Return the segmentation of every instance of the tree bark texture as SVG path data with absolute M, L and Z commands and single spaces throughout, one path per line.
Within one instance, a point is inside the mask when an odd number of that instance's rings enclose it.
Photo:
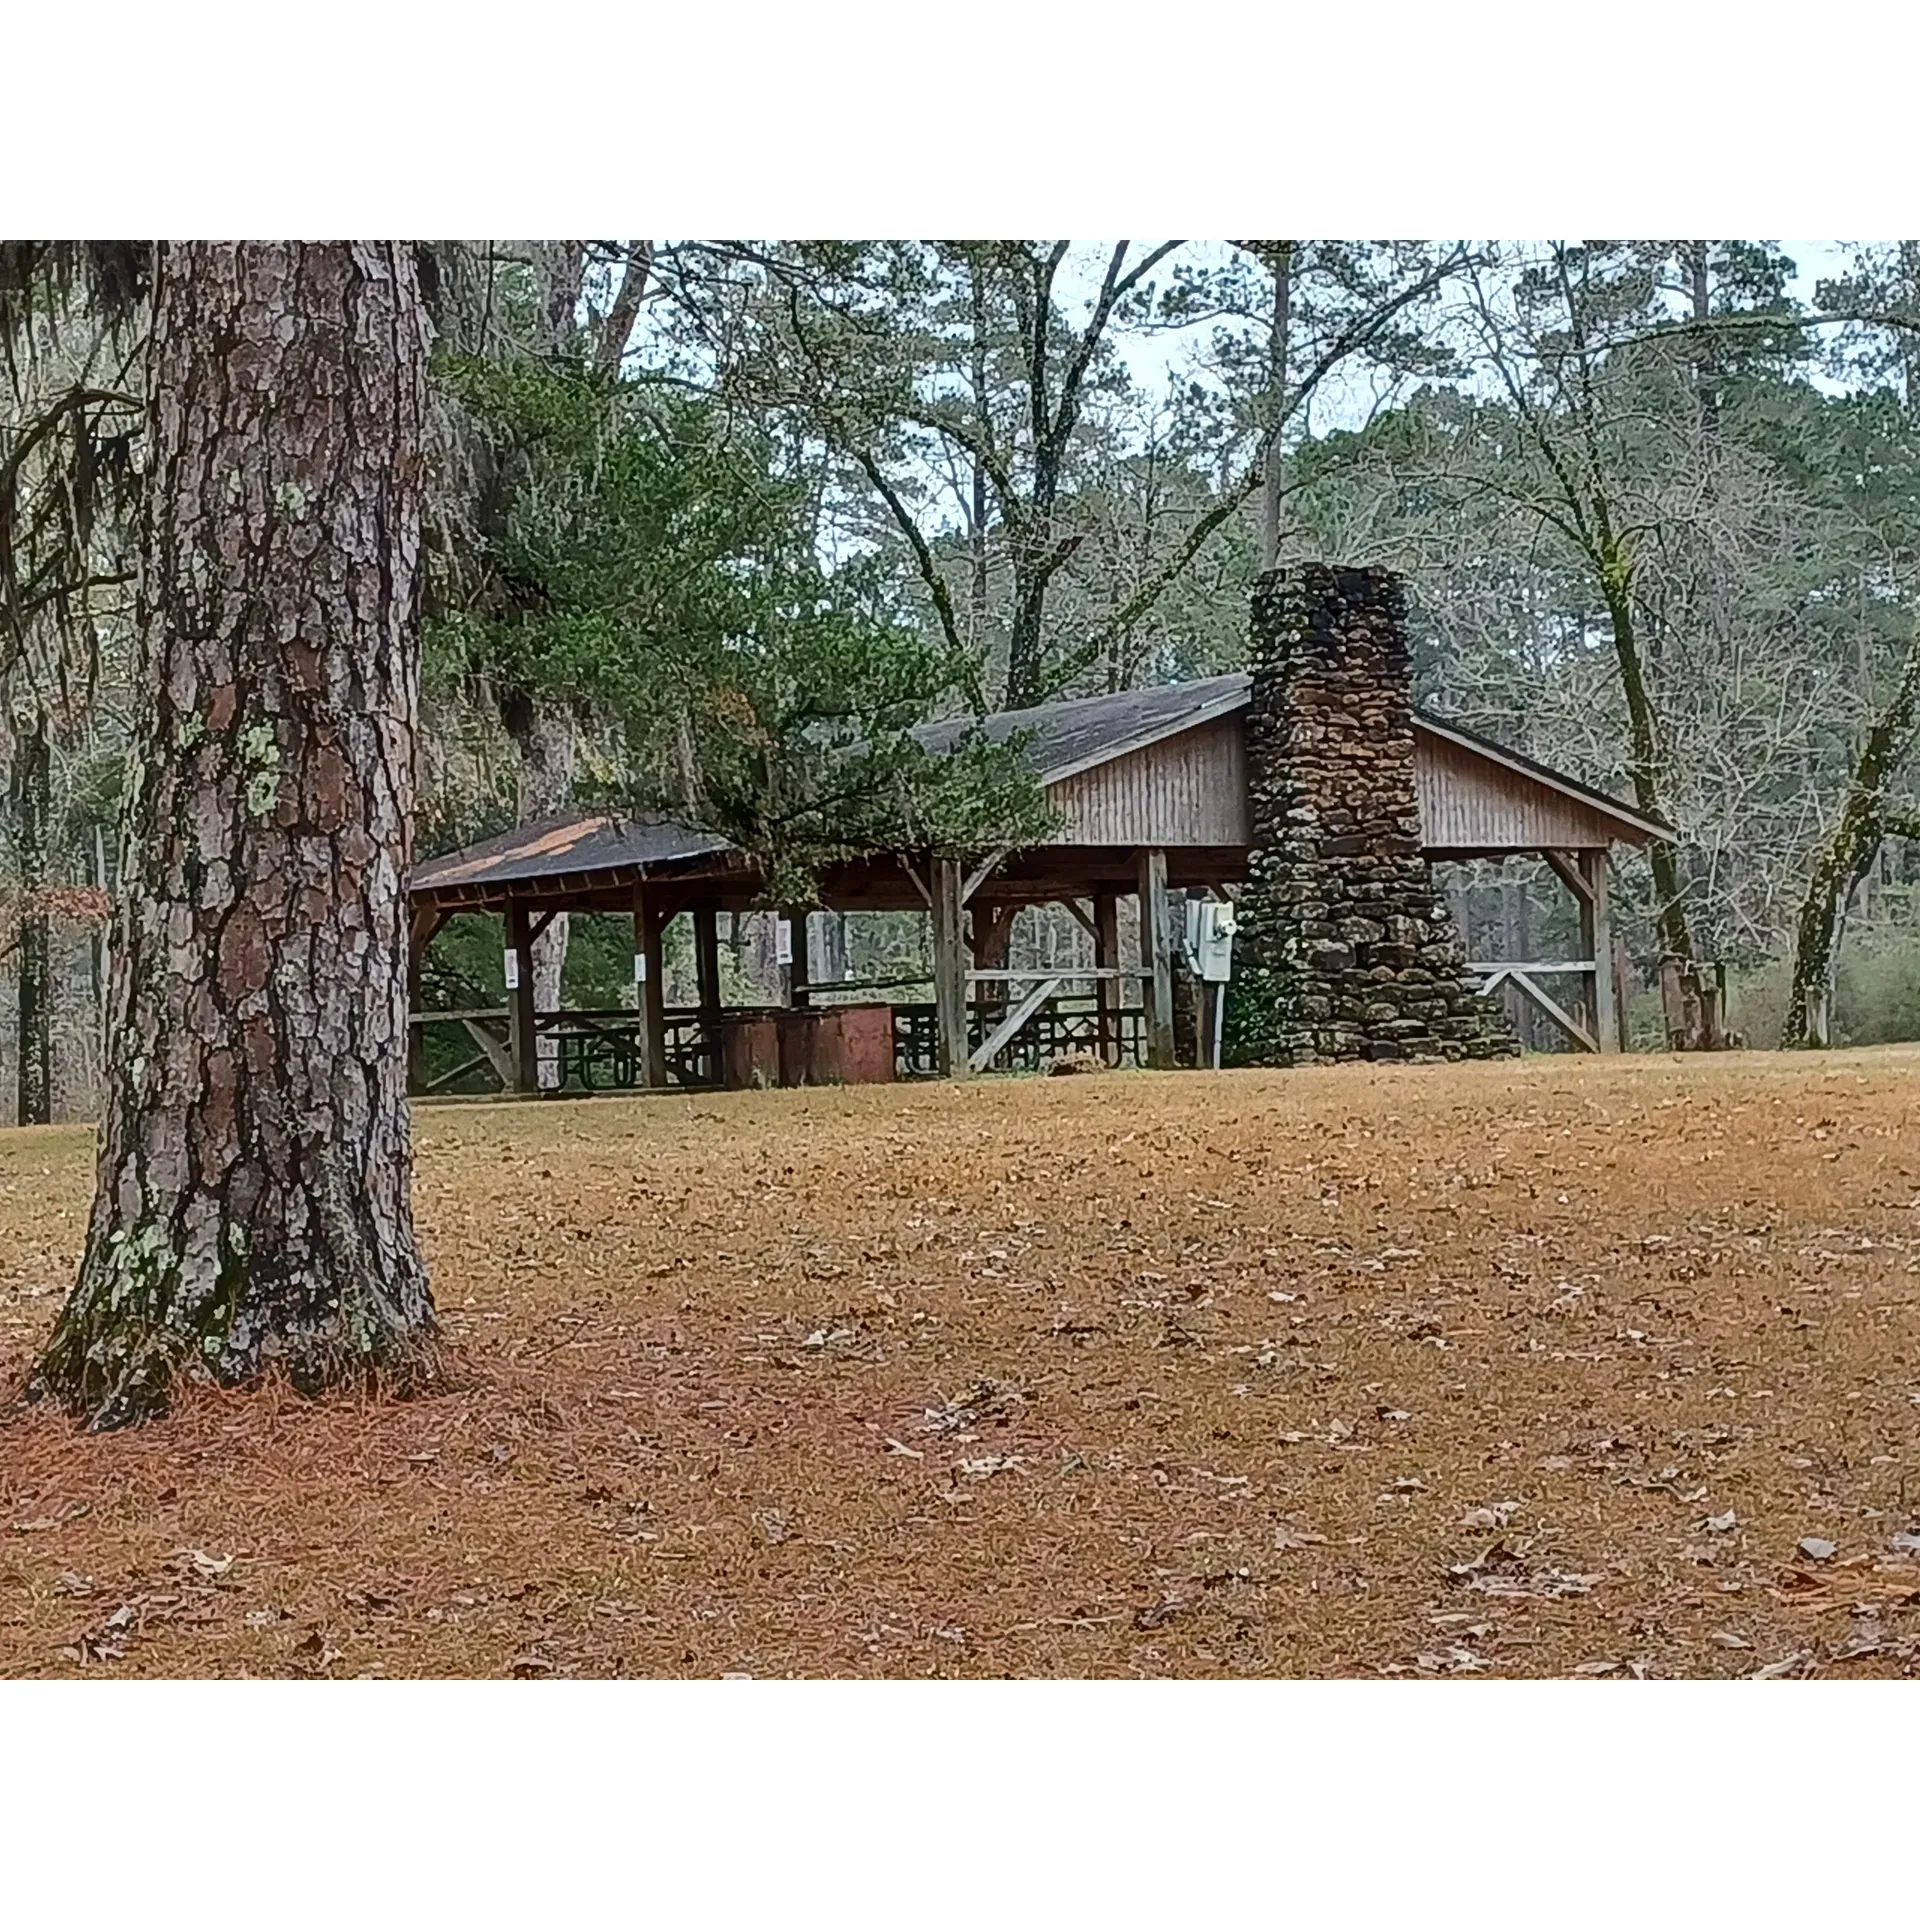
M 1598 556 L 1602 594 L 1608 608 L 1622 690 L 1628 715 L 1631 751 L 1626 767 L 1639 809 L 1658 819 L 1667 818 L 1661 802 L 1663 768 L 1655 706 L 1646 679 L 1631 601 L 1631 566 L 1609 530 L 1603 528 L 1604 538 Z M 1685 886 L 1675 846 L 1656 840 L 1648 848 L 1663 947 L 1690 969 L 1695 957 L 1686 907 Z
M 52 992 L 51 931 L 45 896 L 50 883 L 51 751 L 46 717 L 37 711 L 17 731 L 10 795 L 19 884 L 17 1115 L 20 1126 L 50 1124 L 52 1116 Z
M 1295 241 L 1270 242 L 1266 260 L 1274 281 L 1272 317 L 1270 325 L 1266 432 L 1268 437 L 1262 461 L 1260 559 L 1262 572 L 1278 567 L 1284 529 L 1284 468 L 1283 431 L 1287 412 Z
M 153 307 L 137 663 L 144 731 L 124 822 L 125 864 L 113 935 L 111 1042 L 97 1190 L 82 1266 L 33 1384 L 110 1427 L 160 1411 L 178 1375 L 235 1384 L 279 1368 L 302 1390 L 376 1374 L 417 1386 L 436 1373 L 435 1317 L 410 1213 L 411 1140 L 405 1095 L 409 868 L 416 713 L 426 326 L 410 250 L 388 244 L 191 244 L 162 248 Z
M 1789 1002 L 1781 1039 L 1783 1048 L 1822 1047 L 1829 1044 L 1832 988 L 1846 904 L 1878 852 L 1888 828 L 1887 791 L 1911 754 L 1920 724 L 1920 635 L 1915 635 L 1893 694 L 1878 714 L 1860 749 L 1844 806 L 1829 839 L 1816 856 L 1798 916 Z

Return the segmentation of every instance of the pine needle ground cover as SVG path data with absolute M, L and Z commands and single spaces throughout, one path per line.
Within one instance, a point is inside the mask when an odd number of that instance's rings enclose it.
M 95 1438 L 38 1409 L 0 1420 L 0 1671 L 10 1675 L 1584 1675 L 1900 1674 L 1920 1649 L 1920 1051 L 1817 1058 L 1749 1056 L 1147 1076 L 421 1109 L 416 1201 L 442 1313 L 467 1377 L 459 1390 L 418 1402 L 305 1402 L 285 1391 L 189 1396 L 165 1423 Z M 89 1133 L 0 1134 L 0 1370 L 10 1400 L 77 1264 L 93 1172 Z

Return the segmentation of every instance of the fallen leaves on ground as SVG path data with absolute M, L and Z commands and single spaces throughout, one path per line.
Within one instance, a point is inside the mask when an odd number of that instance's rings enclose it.
M 195 1392 L 150 1428 L 90 1437 L 45 1408 L 0 1423 L 0 1673 L 362 1675 L 1202 1674 L 1795 1678 L 1910 1671 L 1920 1638 L 1920 1128 L 1920 1053 L 1759 1056 L 1213 1075 L 1092 1074 L 1012 1083 L 421 1108 L 415 1205 L 463 1388 L 417 1402 Z M 44 1336 L 78 1255 L 93 1168 L 88 1134 L 0 1133 L 0 1374 L 10 1395 Z

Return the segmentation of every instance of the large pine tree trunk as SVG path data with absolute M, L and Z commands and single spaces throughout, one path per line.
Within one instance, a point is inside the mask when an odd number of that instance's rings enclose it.
M 17 734 L 10 794 L 19 881 L 19 914 L 17 1115 L 20 1126 L 49 1124 L 52 1117 L 52 991 L 51 932 L 46 897 L 50 881 L 51 751 L 45 714 L 36 711 Z
M 159 1410 L 177 1373 L 236 1383 L 279 1367 L 302 1389 L 376 1373 L 414 1384 L 435 1372 L 435 1322 L 410 1207 L 411 1142 L 405 1097 L 407 904 L 416 709 L 425 325 L 410 251 L 391 244 L 168 245 L 159 260 L 151 350 L 138 661 L 142 724 L 113 940 L 113 1024 L 96 1196 L 82 1266 L 34 1383 L 108 1427 Z

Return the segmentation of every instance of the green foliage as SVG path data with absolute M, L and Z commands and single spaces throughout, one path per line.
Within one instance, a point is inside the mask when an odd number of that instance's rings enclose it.
M 439 373 L 487 436 L 494 496 L 467 571 L 487 588 L 463 598 L 454 580 L 428 636 L 430 673 L 440 681 L 499 680 L 569 700 L 600 726 L 609 751 L 592 785 L 610 802 L 670 814 L 729 836 L 760 863 L 770 901 L 803 904 L 823 864 L 878 848 L 909 846 L 951 851 L 1032 841 L 1047 830 L 1046 812 L 1013 744 L 968 743 L 953 756 L 929 757 L 909 730 L 964 695 L 968 663 L 898 618 L 872 561 L 824 562 L 804 485 L 780 472 L 768 441 L 728 420 L 712 402 L 612 379 L 582 360 L 507 361 L 447 356 Z
M 1836 1047 L 1920 1042 L 1920 928 L 1890 923 L 1854 933 L 1840 949 L 1835 972 L 1830 1041 Z M 1785 1025 L 1791 997 L 1793 968 L 1790 958 L 1781 958 L 1738 976 L 1731 994 L 1731 1024 L 1751 1046 L 1772 1047 Z
M 1835 1039 L 1842 1045 L 1876 1045 L 1920 1040 L 1920 935 L 1910 928 L 1855 942 L 1842 949 L 1837 970 L 1834 1013 Z

